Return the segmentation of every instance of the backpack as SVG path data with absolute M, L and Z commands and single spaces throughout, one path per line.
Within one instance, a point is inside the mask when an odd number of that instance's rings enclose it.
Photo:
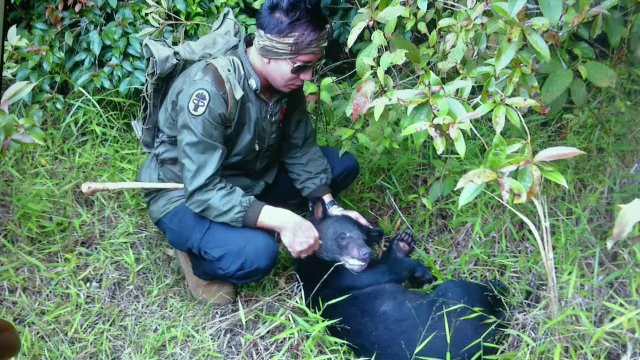
M 191 65 L 200 60 L 214 58 L 224 54 L 237 47 L 243 36 L 243 31 L 242 27 L 235 18 L 231 9 L 226 8 L 212 26 L 212 31 L 204 37 L 194 41 L 188 41 L 176 46 L 169 45 L 165 39 L 158 40 L 147 37 L 143 42 L 142 47 L 143 53 L 148 63 L 140 115 L 138 120 L 133 120 L 132 125 L 144 151 L 149 153 L 153 150 L 157 131 L 158 114 L 164 100 L 176 77 Z M 238 88 L 237 80 L 226 78 L 231 69 L 221 69 L 225 63 L 213 61 L 219 73 L 214 74 L 216 87 L 221 94 L 226 93 L 228 101 L 227 118 L 227 124 L 235 116 L 237 100 L 242 95 L 233 90 Z

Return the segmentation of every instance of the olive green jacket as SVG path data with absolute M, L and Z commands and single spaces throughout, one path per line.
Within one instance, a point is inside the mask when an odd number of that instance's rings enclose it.
M 279 164 L 284 164 L 295 185 L 305 197 L 328 194 L 331 175 L 329 164 L 316 143 L 316 134 L 307 111 L 304 93 L 299 89 L 288 94 L 278 92 L 267 101 L 260 92 L 261 84 L 246 55 L 244 40 L 235 51 L 212 60 L 202 60 L 191 66 L 177 77 L 159 111 L 158 120 L 158 132 L 154 147 L 139 173 L 138 181 L 151 182 L 175 182 L 184 184 L 184 190 L 147 190 L 145 196 L 151 218 L 155 222 L 183 202 L 193 211 L 213 221 L 236 226 L 254 227 L 264 204 L 255 197 L 275 176 Z M 221 74 L 228 75 L 231 90 L 238 99 L 236 115 L 227 120 L 228 94 L 217 91 L 216 81 L 221 81 Z

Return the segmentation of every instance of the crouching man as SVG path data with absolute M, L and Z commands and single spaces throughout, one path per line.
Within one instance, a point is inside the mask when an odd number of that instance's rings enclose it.
M 312 254 L 320 245 L 317 231 L 311 223 L 295 213 L 297 209 L 308 209 L 308 197 L 322 196 L 330 212 L 347 214 L 367 226 L 367 221 L 357 212 L 344 210 L 333 199 L 355 180 L 359 172 L 359 163 L 350 153 L 339 156 L 339 149 L 319 148 L 306 106 L 302 86 L 304 81 L 311 79 L 314 66 L 323 56 L 329 32 L 328 19 L 322 13 L 319 0 L 298 1 L 282 0 L 267 0 L 261 9 L 255 34 L 245 36 L 234 50 L 212 62 L 205 60 L 195 63 L 177 77 L 160 109 L 157 122 L 158 132 L 153 150 L 140 171 L 139 181 L 184 183 L 184 190 L 147 190 L 145 197 L 151 218 L 175 249 L 190 291 L 196 298 L 218 304 L 231 302 L 235 297 L 234 285 L 256 282 L 271 273 L 279 253 L 275 235 L 279 233 L 282 242 L 292 256 L 302 258 Z M 237 103 L 237 114 L 230 122 L 227 118 L 228 98 L 221 73 L 232 79 L 236 87 L 233 92 L 242 94 Z

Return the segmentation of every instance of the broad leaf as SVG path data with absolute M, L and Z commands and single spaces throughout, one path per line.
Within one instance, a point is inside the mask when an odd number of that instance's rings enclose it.
M 568 185 L 565 178 L 564 177 L 560 172 L 547 170 L 542 169 L 541 172 L 544 177 L 567 188 L 568 188 Z
M 586 76 L 588 80 L 598 87 L 614 87 L 616 83 L 617 74 L 610 68 L 604 64 L 599 62 L 593 61 L 589 61 L 583 66 L 586 70 L 587 74 Z
M 544 104 L 548 106 L 550 104 L 560 96 L 564 92 L 568 89 L 574 78 L 572 70 L 561 70 L 553 73 L 549 76 L 542 87 L 541 92 L 542 100 Z
M 175 3 L 176 7 L 181 11 L 179 12 L 185 13 L 187 12 L 186 5 L 186 4 L 185 0 L 175 0 Z
M 358 37 L 359 35 L 366 26 L 368 24 L 368 20 L 358 22 L 355 26 L 352 27 L 347 42 L 347 48 L 351 48 L 351 47 L 354 43 Z
M 353 103 L 353 112 L 352 114 L 354 123 L 358 120 L 360 114 L 366 112 L 371 102 L 371 98 L 375 91 L 376 87 L 374 81 L 369 81 L 357 88 L 356 92 L 356 96 Z
M 408 126 L 402 131 L 401 136 L 405 136 L 413 134 L 417 132 L 421 132 L 427 130 L 430 124 L 426 121 L 422 121 L 410 125 Z
M 4 92 L 0 101 L 0 109 L 7 111 L 9 106 L 13 103 L 20 100 L 29 94 L 33 88 L 36 84 L 29 81 L 20 81 L 13 84 Z
M 563 1 L 557 0 L 538 0 L 538 3 L 543 14 L 552 24 L 556 24 L 559 21 L 562 14 L 563 6 Z
M 514 193 L 514 202 L 517 203 L 522 203 L 527 200 L 526 199 L 526 191 L 524 186 L 518 181 L 512 178 L 508 177 L 507 176 L 506 181 L 509 185 L 511 189 L 511 192 Z
M 516 127 L 521 128 L 521 121 L 519 116 L 516 110 L 509 106 L 507 107 L 506 108 L 506 115 L 510 122 L 516 126 Z
M 533 160 L 534 162 L 547 161 L 552 161 L 556 160 L 572 158 L 586 153 L 576 148 L 570 147 L 558 146 L 560 147 L 553 147 L 543 150 L 536 155 Z
M 499 176 L 495 172 L 490 169 L 484 168 L 478 168 L 468 172 L 460 178 L 454 190 L 457 190 L 461 188 L 465 187 L 470 183 L 479 184 L 483 184 L 493 180 Z
M 427 0 L 419 0 L 417 1 L 418 7 L 421 11 L 425 11 L 426 12 L 428 8 L 428 5 L 429 1 Z
M 508 9 L 510 17 L 515 18 L 516 18 L 518 14 L 524 6 L 526 4 L 527 0 L 509 0 L 508 5 Z
M 398 35 L 394 35 L 390 40 L 391 50 L 394 51 L 398 49 L 403 49 L 408 51 L 406 54 L 407 58 L 414 64 L 421 64 L 421 58 L 420 51 L 415 44 L 408 40 Z
M 468 183 L 464 188 L 460 195 L 458 210 L 464 206 L 474 200 L 482 191 L 485 188 L 486 184 L 482 184 Z
M 607 242 L 607 249 L 611 250 L 615 243 L 627 237 L 632 231 L 637 223 L 640 222 L 640 199 L 636 198 L 631 202 L 623 205 L 619 205 L 622 210 L 617 215 L 611 238 Z
M 497 57 L 495 62 L 495 66 L 496 74 L 499 74 L 501 70 L 505 68 L 514 58 L 519 47 L 520 47 L 520 43 L 515 43 L 511 44 L 505 43 L 499 49 L 497 53 Z
M 399 5 L 398 6 L 394 6 L 385 8 L 384 10 L 377 14 L 376 18 L 376 21 L 381 22 L 386 22 L 390 20 L 398 18 L 400 16 L 404 16 L 405 13 L 407 9 L 406 7 Z
M 497 105 L 493 111 L 492 121 L 494 129 L 495 129 L 496 133 L 500 134 L 501 133 L 503 129 L 505 124 L 506 106 L 502 104 L 498 105 Z
M 526 27 L 524 30 L 525 35 L 530 45 L 537 51 L 541 58 L 543 62 L 549 61 L 551 58 L 550 50 L 547 44 L 543 38 L 536 32 L 530 27 Z
M 577 77 L 573 81 L 570 87 L 571 98 L 576 106 L 580 107 L 586 104 L 587 100 L 587 91 L 586 86 L 583 80 Z

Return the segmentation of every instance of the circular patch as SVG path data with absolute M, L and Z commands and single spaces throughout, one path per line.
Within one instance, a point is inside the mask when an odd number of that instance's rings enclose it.
M 192 95 L 189 101 L 188 108 L 190 113 L 195 116 L 199 116 L 203 114 L 206 110 L 209 104 L 210 98 L 209 92 L 204 89 L 197 89 Z

